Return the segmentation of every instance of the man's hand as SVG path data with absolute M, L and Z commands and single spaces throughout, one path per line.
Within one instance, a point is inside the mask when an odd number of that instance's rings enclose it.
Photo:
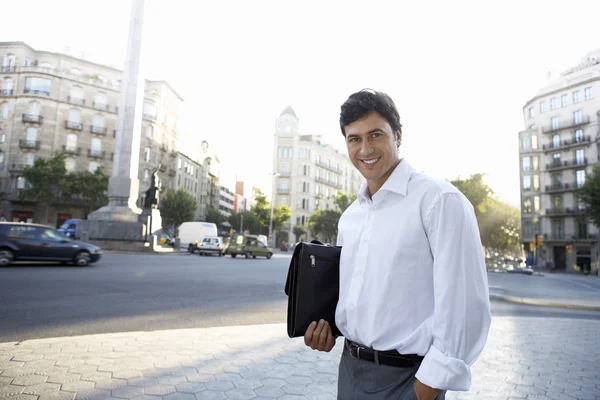
M 328 322 L 324 320 L 320 320 L 318 324 L 315 320 L 310 324 L 304 336 L 304 340 L 305 344 L 315 350 L 330 352 L 335 345 L 335 340 Z
M 417 399 L 418 400 L 434 400 L 440 391 L 437 389 L 432 388 L 422 383 L 417 379 L 416 379 L 414 383 L 414 389 Z

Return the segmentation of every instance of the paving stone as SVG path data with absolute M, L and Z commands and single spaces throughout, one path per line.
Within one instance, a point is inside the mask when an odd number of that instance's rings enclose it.
M 231 399 L 242 400 L 248 400 L 253 398 L 256 397 L 256 393 L 251 389 L 239 388 L 234 388 L 236 389 L 229 390 L 225 393 L 227 397 L 227 398 Z
M 196 400 L 196 398 L 193 394 L 176 392 L 163 397 L 163 400 Z
M 113 390 L 122 387 L 127 386 L 127 380 L 110 378 L 111 379 L 105 379 L 96 381 L 96 388 L 99 389 Z
M 48 394 L 52 392 L 58 391 L 62 388 L 60 384 L 50 383 L 41 383 L 43 384 L 38 384 L 25 387 L 23 391 L 24 394 L 28 394 L 39 395 Z
M 125 379 L 127 380 L 139 377 L 143 377 L 141 371 L 132 370 L 128 369 L 124 369 L 124 370 L 112 372 L 112 377 L 118 379 Z
M 236 387 L 238 388 L 255 389 L 264 385 L 259 380 L 245 379 L 240 379 L 242 380 L 237 380 L 233 382 Z
M 12 385 L 25 386 L 30 386 L 38 384 L 44 383 L 48 380 L 48 376 L 38 375 L 27 375 L 23 376 L 17 377 L 12 380 Z
M 129 379 L 128 381 L 128 385 L 140 387 L 149 387 L 158 385 L 158 380 L 155 378 L 143 377 L 139 377 L 137 378 Z
M 101 400 L 106 399 L 111 397 L 111 390 L 90 389 L 92 390 L 88 390 L 78 391 L 75 395 L 75 400 Z
M 2 371 L 0 375 L 0 376 L 5 377 L 15 377 L 27 375 L 31 375 L 35 374 L 36 370 L 37 369 L 27 368 L 10 368 L 12 369 L 7 369 Z
M 17 394 L 19 395 L 9 396 L 11 397 L 6 397 L 3 399 L 12 400 L 38 400 L 39 396 L 33 395 L 22 394 Z
M 232 382 L 226 381 L 214 380 L 216 381 L 210 381 L 205 383 L 207 389 L 221 391 L 226 391 L 234 388 L 235 387 Z
M 25 387 L 12 385 L 6 385 L 8 386 L 4 386 L 0 387 L 0 398 L 3 398 L 18 395 L 24 392 Z
M 261 382 L 263 386 L 274 387 L 281 387 L 286 385 L 289 383 L 284 379 L 272 378 L 268 378 L 266 379 L 262 379 Z
M 76 392 L 78 393 L 82 391 L 89 391 L 95 389 L 95 382 L 89 381 L 83 381 L 79 380 L 79 381 L 70 382 L 62 384 L 61 389 L 64 391 Z
M 176 390 L 174 386 L 168 385 L 162 385 L 158 384 L 158 385 L 151 386 L 149 387 L 145 387 L 144 390 L 145 394 L 153 395 L 158 396 L 163 396 L 176 392 Z
M 204 383 L 198 382 L 187 382 L 179 384 L 178 383 L 175 387 L 178 392 L 189 393 L 197 393 L 201 391 L 206 390 L 206 386 Z
M 94 373 L 82 374 L 82 375 L 80 379 L 86 381 L 95 381 L 93 382 L 109 379 L 113 378 L 112 377 L 112 373 L 106 372 L 92 372 Z
M 305 395 L 309 390 L 305 385 L 297 384 L 287 384 L 283 386 L 282 385 L 281 389 L 288 394 L 303 395 Z
M 171 376 L 166 376 L 158 377 L 158 381 L 160 384 L 175 385 L 177 384 L 186 382 L 187 380 L 185 376 L 173 375 Z
M 140 396 L 144 394 L 144 389 L 139 387 L 131 386 L 124 386 L 126 387 L 122 387 L 112 390 L 110 394 L 114 397 L 128 399 L 132 399 L 132 398 Z
M 264 386 L 254 389 L 254 390 L 258 395 L 266 397 L 279 397 L 285 395 L 286 393 L 278 387 L 272 387 Z
M 39 396 L 38 400 L 74 400 L 75 396 L 75 393 L 69 392 L 57 391 L 59 392 L 55 392 L 46 394 Z
M 229 381 L 231 382 L 242 379 L 242 377 L 240 374 L 232 373 L 218 373 L 220 374 L 215 374 L 215 378 L 218 380 L 223 381 Z
M 220 400 L 227 399 L 227 398 L 226 394 L 222 391 L 208 390 L 206 390 L 195 394 L 195 396 L 196 400 Z

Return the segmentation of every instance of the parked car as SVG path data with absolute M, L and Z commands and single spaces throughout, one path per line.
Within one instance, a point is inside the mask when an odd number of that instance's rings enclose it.
M 255 258 L 258 256 L 263 256 L 270 260 L 273 254 L 273 250 L 264 244 L 257 235 L 237 234 L 233 237 L 227 251 L 233 259 L 238 255 L 243 255 L 247 258 Z
M 73 263 L 79 266 L 86 266 L 97 261 L 101 258 L 102 252 L 100 248 L 91 244 L 70 239 L 54 229 L 47 226 L 29 223 L 0 222 L 0 266 L 7 266 L 16 261 L 57 261 L 63 263 Z
M 67 219 L 57 230 L 57 231 L 65 236 L 72 238 L 76 238 L 76 233 L 77 225 L 79 220 L 77 219 Z
M 180 246 L 188 248 L 188 251 L 192 253 L 198 250 L 198 244 L 202 241 L 204 237 L 211 236 L 218 236 L 217 228 L 216 224 L 213 223 L 194 221 L 186 222 L 182 223 L 178 230 L 179 232 L 178 236 L 180 240 Z

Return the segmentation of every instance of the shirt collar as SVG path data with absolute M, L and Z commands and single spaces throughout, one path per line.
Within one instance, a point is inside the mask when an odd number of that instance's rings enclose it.
M 376 194 L 383 191 L 394 192 L 406 196 L 409 181 L 414 170 L 412 166 L 403 158 L 398 164 L 380 189 Z M 368 184 L 365 180 L 358 194 L 359 203 L 362 204 L 369 200 L 369 195 Z

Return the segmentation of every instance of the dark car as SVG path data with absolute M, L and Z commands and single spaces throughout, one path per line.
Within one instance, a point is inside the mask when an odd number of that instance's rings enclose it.
M 47 226 L 28 223 L 16 223 L 0 222 L 0 266 L 8 266 L 14 261 L 57 261 L 63 263 L 73 263 L 79 266 L 86 266 L 99 260 L 102 254 L 101 249 L 93 244 L 72 240 L 61 234 L 54 229 Z

